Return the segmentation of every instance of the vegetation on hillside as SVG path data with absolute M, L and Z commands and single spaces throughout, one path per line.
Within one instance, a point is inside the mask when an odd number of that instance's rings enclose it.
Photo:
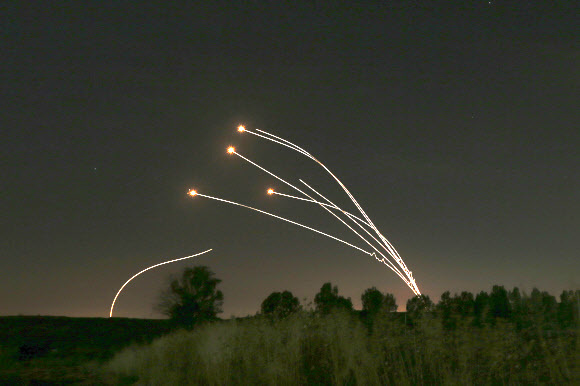
M 216 288 L 220 281 L 205 266 L 186 270 L 180 279 L 174 279 L 163 297 L 170 320 L 145 320 L 118 318 L 0 317 L 0 384 L 66 383 L 115 384 L 375 384 L 580 384 L 579 325 L 580 291 L 564 291 L 558 299 L 544 291 L 533 289 L 530 294 L 496 285 L 489 292 L 452 294 L 445 291 L 436 305 L 427 295 L 410 298 L 406 305 L 407 312 L 398 314 L 395 296 L 371 287 L 361 294 L 362 310 L 354 310 L 351 299 L 340 295 L 337 287 L 329 282 L 322 285 L 312 304 L 304 305 L 289 291 L 274 292 L 263 300 L 260 313 L 250 317 L 227 320 L 218 319 L 224 295 Z
M 326 282 L 315 297 L 315 308 L 304 307 L 279 317 L 267 312 L 249 318 L 199 325 L 192 331 L 181 330 L 140 347 L 132 347 L 119 353 L 105 367 L 106 371 L 147 384 L 383 384 L 572 384 L 580 382 L 578 327 L 578 307 L 580 292 L 564 291 L 559 302 L 550 294 L 534 289 L 529 296 L 515 288 L 509 292 L 502 286 L 493 286 L 490 293 L 482 292 L 474 296 L 468 292 L 452 295 L 448 292 L 443 294 L 439 303 L 435 304 L 426 296 L 412 298 L 407 303 L 407 313 L 391 312 L 396 301 L 391 294 L 382 294 L 373 287 L 362 294 L 364 311 L 353 311 L 350 299 L 339 296 L 337 287 Z M 281 297 L 270 295 L 270 301 Z

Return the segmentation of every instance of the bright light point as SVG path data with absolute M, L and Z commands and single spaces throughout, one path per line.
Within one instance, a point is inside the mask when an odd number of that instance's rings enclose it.
M 245 126 L 241 125 L 238 126 L 238 131 L 240 132 L 244 132 L 245 130 Z
M 235 152 L 235 148 L 232 146 L 231 146 L 227 148 L 227 152 L 230 154 L 236 153 Z
M 197 195 L 197 194 L 196 190 L 192 189 L 188 192 L 188 195 L 192 196 L 192 197 L 196 195 Z
M 267 190 L 267 194 L 271 195 L 274 194 L 274 190 L 271 188 Z

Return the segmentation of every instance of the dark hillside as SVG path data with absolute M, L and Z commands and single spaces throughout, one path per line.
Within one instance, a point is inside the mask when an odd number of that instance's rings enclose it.
M 0 316 L 0 384 L 9 383 L 27 383 L 35 381 L 49 382 L 59 380 L 66 374 L 69 381 L 78 382 L 88 376 L 81 368 L 81 364 L 93 361 L 100 362 L 110 358 L 118 350 L 131 344 L 148 342 L 170 331 L 169 320 L 156 320 L 117 318 L 81 318 L 42 316 Z

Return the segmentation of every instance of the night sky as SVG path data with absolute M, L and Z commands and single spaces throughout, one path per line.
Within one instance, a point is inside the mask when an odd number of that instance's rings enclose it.
M 494 283 L 530 291 L 534 286 L 558 296 L 563 289 L 579 289 L 580 172 L 579 49 L 573 2 L 545 1 L 463 1 L 441 8 L 436 1 L 335 2 L 244 2 L 244 6 L 225 3 L 183 6 L 130 2 L 42 2 L 30 8 L 14 4 L 0 6 L 0 171 L 0 315 L 107 316 L 114 294 L 129 277 L 150 265 L 214 248 L 210 254 L 150 270 L 132 281 L 116 301 L 115 316 L 159 318 L 153 307 L 169 276 L 195 264 L 207 265 L 223 281 L 224 317 L 254 314 L 270 292 L 288 290 L 310 302 L 323 283 L 330 281 L 360 309 L 360 294 L 370 286 L 395 294 L 401 311 L 413 293 L 394 273 L 365 254 L 323 236 L 245 209 L 186 194 L 188 189 L 254 206 L 320 229 L 363 247 L 351 232 L 316 205 L 265 194 L 268 187 L 293 195 L 289 188 L 225 150 L 228 145 L 294 184 L 300 177 L 349 211 L 356 211 L 341 190 L 322 169 L 299 154 L 256 137 L 236 132 L 237 125 L 266 130 L 298 144 L 326 164 L 346 185 L 384 235 L 394 244 L 414 276 L 421 291 L 437 301 L 443 291 L 489 291 Z

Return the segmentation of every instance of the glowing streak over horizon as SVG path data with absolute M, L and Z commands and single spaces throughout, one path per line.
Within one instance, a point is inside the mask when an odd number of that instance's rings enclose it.
M 356 224 L 362 229 L 380 245 L 392 256 L 393 251 L 381 243 L 356 221 L 354 219 L 358 220 L 375 230 L 372 226 L 355 216 L 351 215 L 347 212 L 341 209 L 328 199 L 309 185 L 301 179 L 299 181 L 302 183 L 330 204 L 340 210 Z
M 242 204 L 236 202 L 215 197 L 199 193 L 197 192 L 195 196 L 203 197 L 219 201 L 238 206 L 253 210 L 258 212 L 290 223 L 304 228 L 323 235 L 345 244 L 360 251 L 372 256 L 374 254 L 361 248 L 339 238 L 318 230 L 313 228 L 294 221 L 271 213 L 246 205 Z
M 369 224 L 378 235 L 384 243 L 390 246 L 394 250 L 395 254 L 393 257 L 399 264 L 401 264 L 406 273 L 411 274 L 407 269 L 399 254 L 389 241 L 383 236 L 363 210 L 354 197 L 342 182 L 323 164 L 317 159 L 305 150 L 289 141 L 262 130 L 256 129 L 259 132 L 266 135 L 261 135 L 251 131 L 245 129 L 243 130 L 249 133 L 269 140 L 276 143 L 281 144 L 294 150 L 304 155 L 313 160 L 326 170 L 335 180 L 338 183 L 368 222 Z
M 277 195 L 294 199 L 313 203 L 316 203 L 320 205 L 338 210 L 342 212 L 348 216 L 356 219 L 363 223 L 363 224 L 368 225 L 365 221 L 354 215 L 341 209 L 333 204 L 328 204 L 317 201 L 292 195 L 277 192 L 272 189 L 268 189 L 267 193 L 271 195 Z
M 284 183 L 293 188 L 307 197 L 313 202 L 319 204 L 322 208 L 328 212 L 342 223 L 378 253 L 382 256 L 384 264 L 386 265 L 398 275 L 400 276 L 405 283 L 410 286 L 410 284 L 408 280 L 404 278 L 402 274 L 387 257 L 380 252 L 372 243 L 367 240 L 341 218 L 321 203 L 316 200 L 300 189 L 281 178 L 280 177 L 254 162 L 235 151 L 230 154 L 234 154 L 256 167 L 274 177 Z M 337 209 L 342 210 L 333 204 Z M 369 235 L 371 234 L 365 230 Z M 360 226 L 356 221 L 355 223 Z M 376 243 L 378 241 L 375 239 Z M 379 245 L 383 245 L 379 243 Z
M 208 250 L 192 255 L 168 261 L 163 262 L 149 267 L 141 271 L 133 276 L 128 280 L 122 286 L 117 293 L 112 303 L 109 317 L 112 317 L 114 306 L 117 298 L 123 289 L 129 282 L 142 273 L 156 267 L 174 262 L 191 258 L 204 254 L 208 252 L 212 251 L 212 249 L 208 249 Z M 191 194 L 192 190 L 187 193 L 193 196 L 196 194 Z
M 403 279 L 412 291 L 417 295 L 421 294 L 416 284 L 411 272 L 406 266 L 401 257 L 394 247 L 382 234 L 370 219 L 351 193 L 341 181 L 321 162 L 305 150 L 289 141 L 262 130 L 256 129 L 260 134 L 247 130 L 244 126 L 240 125 L 244 130 L 237 129 L 241 132 L 247 132 L 253 135 L 263 138 L 294 150 L 313 160 L 328 172 L 348 196 L 366 220 L 364 223 L 374 231 L 382 242 L 380 245 L 388 251 L 391 256 L 395 261 L 403 270 L 408 279 Z M 309 197 L 305 193 L 289 184 L 288 185 Z M 338 218 L 333 212 L 321 205 L 325 209 Z M 313 201 L 322 204 L 314 199 Z M 356 221 L 351 218 L 352 221 Z

